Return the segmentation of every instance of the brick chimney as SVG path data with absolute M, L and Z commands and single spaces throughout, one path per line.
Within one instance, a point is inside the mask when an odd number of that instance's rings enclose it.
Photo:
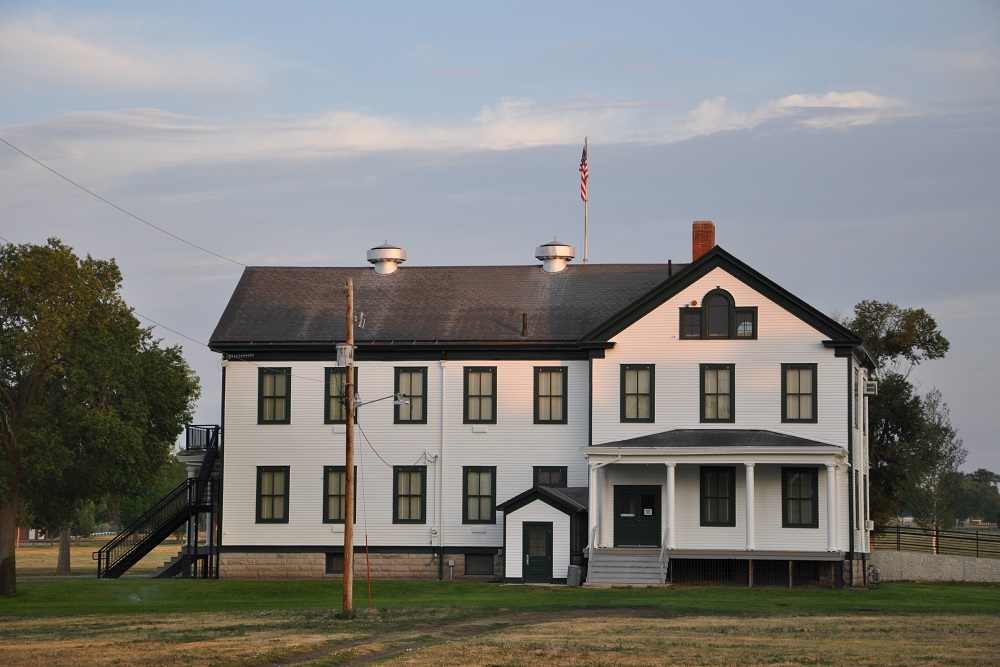
M 697 260 L 704 254 L 715 247 L 715 226 L 713 222 L 709 221 L 694 221 L 692 231 L 692 262 Z

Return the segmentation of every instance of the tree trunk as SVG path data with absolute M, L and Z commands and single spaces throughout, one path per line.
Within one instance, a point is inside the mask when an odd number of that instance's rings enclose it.
M 62 528 L 60 532 L 58 557 L 56 575 L 67 575 L 71 574 L 70 557 L 70 532 L 71 524 L 65 524 Z
M 18 496 L 16 483 L 12 482 L 4 495 L 0 500 L 0 596 L 12 595 L 16 593 L 16 552 L 15 547 L 17 527 L 17 506 Z

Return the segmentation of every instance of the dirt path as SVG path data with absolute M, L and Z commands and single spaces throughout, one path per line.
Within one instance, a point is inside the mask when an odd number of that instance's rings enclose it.
M 501 618 L 477 618 L 464 621 L 449 621 L 444 628 L 439 624 L 418 626 L 405 631 L 380 635 L 374 638 L 337 643 L 268 664 L 264 667 L 284 667 L 290 665 L 304 665 L 330 657 L 337 656 L 336 665 L 364 665 L 434 646 L 483 634 L 554 621 L 603 617 L 613 613 L 617 617 L 640 618 L 663 617 L 663 611 L 649 608 L 622 608 L 608 609 L 598 608 L 594 609 L 578 609 L 554 612 L 521 612 L 509 614 Z

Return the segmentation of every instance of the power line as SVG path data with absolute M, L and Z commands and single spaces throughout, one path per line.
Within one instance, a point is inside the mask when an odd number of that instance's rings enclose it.
M 231 263 L 248 268 L 245 264 L 222 255 L 191 242 L 164 229 L 136 215 L 87 188 L 52 168 L 1 137 L 0 141 L 61 179 L 139 222 L 192 247 Z

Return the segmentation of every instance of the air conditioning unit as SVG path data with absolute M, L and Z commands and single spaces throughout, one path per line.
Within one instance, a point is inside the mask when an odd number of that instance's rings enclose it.
M 864 381 L 864 396 L 874 396 L 878 394 L 878 381 Z
M 870 520 L 866 520 L 864 523 L 864 527 L 866 531 L 873 531 L 875 527 L 874 525 L 874 521 Z

